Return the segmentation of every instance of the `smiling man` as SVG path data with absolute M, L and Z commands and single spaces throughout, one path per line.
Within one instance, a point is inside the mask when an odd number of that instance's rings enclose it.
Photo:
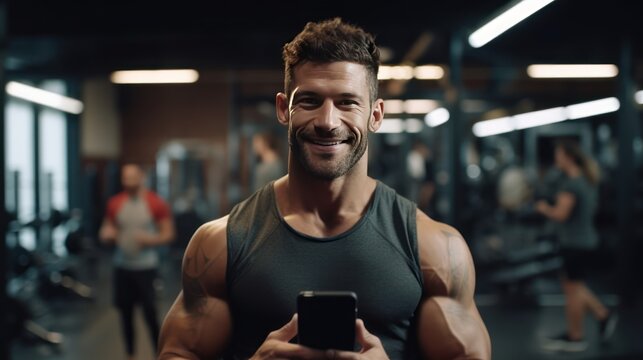
M 194 234 L 186 251 L 183 266 L 183 289 L 165 319 L 161 335 L 160 359 L 230 358 L 279 359 L 405 359 L 428 358 L 489 359 L 491 350 L 488 334 L 473 300 L 475 273 L 470 253 L 465 242 L 455 229 L 430 219 L 411 202 L 397 195 L 394 190 L 367 175 L 368 133 L 378 131 L 384 116 L 383 100 L 377 97 L 379 52 L 371 35 L 337 18 L 307 25 L 283 50 L 285 66 L 285 91 L 276 95 L 277 115 L 280 123 L 288 127 L 289 153 L 288 174 L 264 187 L 234 208 L 229 215 L 205 224 Z M 316 350 L 297 344 L 296 297 L 301 290 L 348 290 L 357 293 L 359 306 L 356 328 L 357 351 Z

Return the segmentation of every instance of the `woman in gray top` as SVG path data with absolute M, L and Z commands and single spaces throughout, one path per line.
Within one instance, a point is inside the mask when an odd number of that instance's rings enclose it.
M 553 206 L 542 200 L 536 203 L 536 210 L 547 218 L 559 224 L 558 237 L 563 263 L 563 273 L 561 279 L 566 301 L 565 309 L 568 328 L 564 334 L 548 340 L 543 346 L 551 350 L 580 351 L 587 349 L 587 345 L 583 337 L 583 320 L 586 310 L 590 310 L 599 322 L 601 339 L 606 340 L 613 332 L 616 322 L 616 315 L 602 304 L 585 283 L 586 272 L 590 264 L 591 251 L 596 249 L 599 244 L 598 234 L 592 223 L 598 203 L 597 194 L 597 186 L 599 175 L 595 162 L 584 154 L 576 143 L 571 141 L 559 141 L 555 149 L 555 164 L 565 176 Z

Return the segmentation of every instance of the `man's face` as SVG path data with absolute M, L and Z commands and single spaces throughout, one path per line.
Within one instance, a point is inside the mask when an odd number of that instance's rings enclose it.
M 121 179 L 124 190 L 128 192 L 134 192 L 138 191 L 141 187 L 143 182 L 143 175 L 141 169 L 136 166 L 132 165 L 125 165 L 122 170 Z
M 367 79 L 367 72 L 364 66 L 347 62 L 334 62 L 325 64 L 305 63 L 297 66 L 294 72 L 294 89 L 291 95 L 288 109 L 289 117 L 289 143 L 292 154 L 302 166 L 306 170 L 315 176 L 327 180 L 331 180 L 346 175 L 364 155 L 368 144 L 367 135 L 371 118 L 372 105 L 369 99 L 369 89 Z
M 567 155 L 563 149 L 559 147 L 555 148 L 554 156 L 555 164 L 557 168 L 561 169 L 561 170 L 565 168 L 569 160 Z

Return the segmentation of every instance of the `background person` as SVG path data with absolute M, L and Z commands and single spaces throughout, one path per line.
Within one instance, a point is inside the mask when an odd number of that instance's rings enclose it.
M 123 334 L 128 357 L 133 360 L 135 353 L 135 340 L 133 314 L 135 305 L 140 304 L 149 330 L 152 342 L 158 348 L 159 325 L 156 306 L 156 294 L 154 282 L 157 278 L 157 269 L 159 265 L 159 255 L 156 247 L 172 242 L 175 231 L 169 206 L 156 194 L 144 186 L 144 175 L 141 168 L 134 164 L 127 164 L 122 167 L 121 176 L 123 191 L 110 198 L 107 205 L 106 214 L 100 230 L 100 238 L 105 243 L 117 245 L 113 256 L 114 274 L 114 300 L 120 314 Z
M 560 140 L 555 147 L 555 166 L 563 172 L 564 178 L 552 206 L 545 200 L 538 201 L 535 205 L 536 211 L 559 224 L 557 232 L 560 250 L 563 260 L 563 272 L 561 280 L 566 301 L 565 308 L 567 329 L 565 333 L 547 340 L 544 347 L 551 350 L 578 351 L 585 350 L 588 345 L 583 334 L 583 319 L 588 309 L 598 319 L 601 339 L 606 340 L 612 333 L 616 324 L 616 314 L 612 314 L 587 286 L 586 282 L 592 254 L 599 245 L 599 235 L 593 224 L 595 212 L 598 206 L 598 198 L 597 187 L 599 179 L 598 167 L 593 160 L 583 153 L 578 144 L 570 140 Z
M 273 134 L 268 132 L 265 132 L 254 135 L 252 140 L 253 146 L 253 150 L 259 159 L 254 172 L 253 185 L 253 191 L 258 190 L 266 184 L 281 177 L 286 174 L 286 168 L 282 159 L 278 151 L 277 140 Z

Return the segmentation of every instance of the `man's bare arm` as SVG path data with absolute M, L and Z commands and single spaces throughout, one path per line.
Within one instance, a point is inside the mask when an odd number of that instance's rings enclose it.
M 116 226 L 110 218 L 104 218 L 99 231 L 99 237 L 101 241 L 106 244 L 113 244 L 116 240 L 118 234 L 118 230 Z
M 424 284 L 424 294 L 419 314 L 418 333 L 420 348 L 425 358 L 432 359 L 491 359 L 491 347 L 488 333 L 474 302 L 475 280 L 475 269 L 469 249 L 460 233 L 451 227 L 433 220 L 419 210 L 417 215 L 418 233 L 418 246 Z
M 184 256 L 182 270 L 182 290 L 166 316 L 161 331 L 158 358 L 162 360 L 214 358 L 221 355 L 227 346 L 231 333 L 231 317 L 226 295 L 225 277 L 227 262 L 227 254 L 226 233 L 227 217 L 201 225 L 189 242 Z
M 175 229 L 174 222 L 171 216 L 166 218 L 162 219 L 157 222 L 158 230 L 158 234 L 151 233 L 146 231 L 141 231 L 138 235 L 137 239 L 140 245 L 145 246 L 158 246 L 167 244 L 173 241 L 175 237 Z

